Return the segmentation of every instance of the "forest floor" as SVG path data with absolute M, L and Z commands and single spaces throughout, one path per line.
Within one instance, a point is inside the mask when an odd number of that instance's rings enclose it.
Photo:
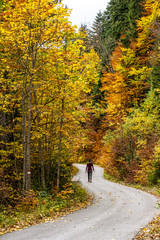
M 141 229 L 137 235 L 134 239 L 135 240 L 160 240 L 160 215 L 158 216 L 156 216 L 145 228 Z M 153 186 L 155 185 L 149 186 L 142 186 L 138 184 L 128 184 L 118 180 L 112 177 L 105 173 L 104 175 L 105 179 L 131 187 L 144 191 L 156 196 L 158 198 L 160 198 L 160 186 Z M 160 205 L 159 206 L 160 208 Z
M 15 209 L 9 208 L 3 209 L 0 213 L 0 236 L 4 234 L 19 230 L 21 230 L 30 226 L 36 225 L 41 223 L 45 223 L 50 221 L 53 222 L 62 217 L 75 211 L 79 210 L 88 206 L 92 204 L 93 198 L 80 184 L 76 183 L 72 183 L 70 187 L 64 191 L 59 194 L 55 196 L 44 193 L 44 195 L 35 198 L 35 196 L 32 191 L 30 195 L 26 197 L 26 202 L 28 203 L 28 198 L 32 199 L 31 204 L 20 203 Z
M 139 234 L 133 239 L 136 240 L 160 240 L 160 214 L 158 217 L 154 218 L 154 220 L 145 228 L 139 232 Z

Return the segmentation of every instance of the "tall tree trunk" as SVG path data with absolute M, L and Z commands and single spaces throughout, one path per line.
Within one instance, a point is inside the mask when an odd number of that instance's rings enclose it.
M 27 113 L 26 108 L 27 110 L 27 104 L 26 99 L 27 101 L 26 90 L 26 82 L 23 81 L 23 85 L 22 98 L 22 128 L 23 144 L 23 192 L 25 191 L 26 187 L 26 179 L 27 175 L 26 166 L 26 123 Z
M 61 160 L 61 156 L 62 140 L 62 136 L 63 138 L 62 131 L 63 124 L 64 112 L 64 98 L 63 96 L 61 110 L 60 124 L 59 139 L 59 143 L 58 147 L 59 151 L 58 158 L 58 163 L 57 178 L 57 192 L 59 192 L 60 188 L 60 176 Z
M 41 176 L 42 186 L 44 190 L 46 186 L 45 179 L 45 174 L 44 163 L 43 152 L 43 148 L 41 138 L 39 138 L 39 145 L 38 143 L 39 149 L 39 157 L 41 161 Z M 38 108 L 37 96 L 36 95 L 35 88 L 34 91 L 34 96 L 36 107 L 37 118 L 38 128 L 40 128 L 40 112 Z
M 43 152 L 43 148 L 42 143 L 40 138 L 39 141 L 39 151 L 41 162 L 41 176 L 42 186 L 44 190 L 46 186 L 45 179 L 45 172 L 44 165 Z
M 5 129 L 7 125 L 6 118 L 6 113 L 4 113 L 1 109 L 0 114 L 0 125 Z M 2 150 L 6 150 L 7 137 L 5 133 L 4 135 L 2 132 L 2 136 L 0 133 L 0 141 L 2 141 L 4 143 L 6 144 L 2 144 Z
M 32 100 L 32 76 L 30 80 L 29 91 L 29 97 L 28 102 L 29 100 L 28 107 L 28 124 L 27 128 L 28 126 L 27 135 L 27 143 L 26 160 L 26 169 L 27 173 L 26 180 L 26 189 L 28 192 L 31 188 L 31 158 L 30 160 L 31 152 L 30 147 L 31 131 L 31 116 Z

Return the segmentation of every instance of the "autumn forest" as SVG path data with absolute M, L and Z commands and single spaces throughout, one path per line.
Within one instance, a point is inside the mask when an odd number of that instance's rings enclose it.
M 70 183 L 75 171 L 73 163 L 86 163 L 90 157 L 95 164 L 102 166 L 108 174 L 128 183 L 137 183 L 143 185 L 160 185 L 160 51 L 160 0 L 110 0 L 104 12 L 98 12 L 90 30 L 84 23 L 79 30 L 69 21 L 70 11 L 61 1 L 39 0 L 0 0 L 0 93 L 0 200 L 2 208 L 9 212 L 15 209 L 27 211 L 29 204 L 38 205 L 38 196 L 47 196 L 49 200 L 58 197 L 63 199 L 62 195 L 67 198 L 72 197 L 75 187 Z M 3 211 L 0 221 L 4 221 L 5 215 Z

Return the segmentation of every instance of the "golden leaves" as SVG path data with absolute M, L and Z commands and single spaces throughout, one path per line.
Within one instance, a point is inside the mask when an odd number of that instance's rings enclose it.
M 160 215 L 159 217 L 155 217 L 153 221 L 146 227 L 139 232 L 135 238 L 135 240 L 143 240 L 141 239 L 146 240 L 150 239 L 159 240 L 160 238 Z
M 34 0 L 23 1 L 19 0 L 15 1 L 11 0 L 9 5 L 3 13 L 1 24 L 1 35 L 0 44 L 2 55 L 2 59 L 0 66 L 3 71 L 7 71 L 8 75 L 7 78 L 2 77 L 5 83 L 4 86 L 9 85 L 8 91 L 13 94 L 3 96 L 4 100 L 3 111 L 13 112 L 13 107 L 10 103 L 12 98 L 14 102 L 19 101 L 17 107 L 21 116 L 22 117 L 22 109 L 21 105 L 26 104 L 26 119 L 28 116 L 28 107 L 27 102 L 29 89 L 32 88 L 32 106 L 30 110 L 32 113 L 32 128 L 31 145 L 36 146 L 38 141 L 45 136 L 53 145 L 57 146 L 57 134 L 59 130 L 59 120 L 64 114 L 64 125 L 62 130 L 64 138 L 64 144 L 69 150 L 69 144 L 74 144 L 73 138 L 76 136 L 80 144 L 85 134 L 80 133 L 81 129 L 80 121 L 84 121 L 85 117 L 85 113 L 84 108 L 79 106 L 85 99 L 94 83 L 98 81 L 98 71 L 99 61 L 98 56 L 92 49 L 89 53 L 85 52 L 85 48 L 83 40 L 83 34 L 75 32 L 75 28 L 73 28 L 67 18 L 70 12 L 61 4 L 56 4 L 52 3 L 48 0 Z M 63 98 L 65 105 L 64 113 L 61 112 L 61 104 Z M 36 120 L 39 113 L 39 121 Z M 55 152 L 58 150 L 54 146 Z M 86 99 L 89 103 L 89 98 Z M 16 146 L 16 151 L 19 151 Z M 55 130 L 50 131 L 51 128 Z M 19 121 L 21 122 L 22 118 Z

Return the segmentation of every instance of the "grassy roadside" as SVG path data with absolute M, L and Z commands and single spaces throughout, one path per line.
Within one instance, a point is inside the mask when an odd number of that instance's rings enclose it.
M 134 239 L 135 240 L 160 240 L 160 215 L 156 217 L 155 217 L 152 222 L 147 225 L 144 229 L 140 230 L 140 231 Z M 122 182 L 124 181 L 119 181 L 113 177 L 108 175 L 107 173 L 104 173 L 104 178 L 107 180 L 124 185 L 145 191 L 151 194 L 156 196 L 156 197 L 160 198 L 160 187 L 158 186 L 142 186 L 138 184 L 129 184 Z M 159 206 L 160 208 L 160 203 Z
M 4 209 L 0 213 L 0 235 L 25 228 L 29 226 L 50 221 L 56 221 L 57 218 L 64 216 L 85 207 L 89 206 L 92 202 L 92 196 L 90 196 L 86 190 L 82 188 L 81 184 L 77 182 L 74 182 L 65 188 L 65 190 L 58 194 L 49 194 L 45 191 L 36 193 L 31 191 L 23 200 L 23 204 L 22 202 L 13 209 L 9 208 Z

